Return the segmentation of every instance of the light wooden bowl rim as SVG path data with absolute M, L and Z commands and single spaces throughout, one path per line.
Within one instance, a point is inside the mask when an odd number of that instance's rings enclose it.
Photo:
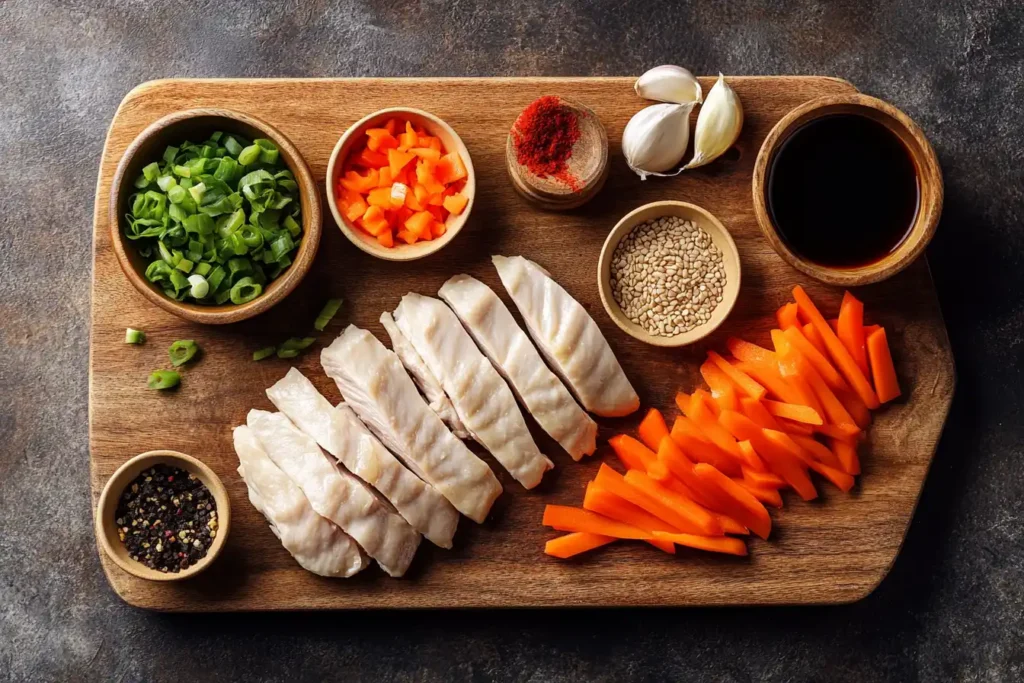
M 738 250 L 728 229 L 711 213 L 699 206 L 685 202 L 666 200 L 643 205 L 625 215 L 613 228 L 606 239 L 600 253 L 598 268 L 598 289 L 603 306 L 616 325 L 632 337 L 648 344 L 661 347 L 681 347 L 700 341 L 715 331 L 725 320 L 733 309 L 739 294 L 741 279 L 741 263 Z M 708 322 L 693 329 L 670 337 L 652 335 L 626 317 L 613 296 L 610 279 L 612 257 L 619 242 L 636 226 L 649 220 L 667 216 L 674 216 L 693 221 L 709 235 L 713 242 L 722 252 L 727 281 L 723 293 L 723 299 L 714 310 Z
M 247 319 L 266 311 L 289 295 L 309 271 L 318 249 L 321 232 L 321 209 L 314 179 L 306 163 L 297 149 L 283 133 L 262 120 L 244 113 L 222 108 L 197 108 L 170 113 L 152 123 L 135 138 L 122 155 L 112 181 L 109 202 L 109 221 L 112 244 L 119 264 L 133 286 L 150 301 L 166 311 L 190 321 L 205 324 L 227 324 Z M 299 187 L 303 230 L 302 239 L 292 265 L 279 277 L 267 285 L 260 297 L 241 305 L 225 304 L 217 306 L 179 302 L 169 298 L 155 285 L 148 281 L 127 250 L 132 249 L 121 228 L 121 207 L 122 192 L 133 193 L 132 177 L 127 177 L 129 170 L 138 171 L 132 161 L 140 149 L 155 139 L 186 138 L 177 132 L 199 118 L 219 118 L 225 122 L 221 129 L 230 132 L 238 130 L 240 124 L 256 130 L 276 144 L 286 165 L 292 172 Z
M 124 571 L 139 578 L 156 581 L 178 581 L 192 577 L 206 569 L 219 555 L 227 539 L 231 522 L 230 500 L 227 491 L 219 477 L 206 465 L 194 457 L 172 450 L 153 450 L 134 456 L 119 467 L 109 479 L 102 490 L 95 513 L 94 526 L 96 536 L 102 548 L 114 563 Z M 118 536 L 115 521 L 116 509 L 120 495 L 128 484 L 143 471 L 158 464 L 167 464 L 195 474 L 211 493 L 216 503 L 218 523 L 217 534 L 206 555 L 195 564 L 177 573 L 164 573 L 150 568 L 130 558 L 124 544 Z
M 785 261 L 801 272 L 828 284 L 847 287 L 871 284 L 889 278 L 906 268 L 923 252 L 934 235 L 941 215 L 944 191 L 941 171 L 935 152 L 922 131 L 905 113 L 881 100 L 858 92 L 815 98 L 797 107 L 781 119 L 769 133 L 762 145 L 754 166 L 752 188 L 755 215 L 761 231 L 772 247 Z M 774 226 L 767 207 L 767 174 L 773 155 L 795 130 L 809 122 L 828 115 L 845 113 L 862 115 L 884 125 L 903 142 L 915 166 L 919 185 L 919 206 L 915 220 L 903 242 L 891 253 L 876 262 L 851 268 L 834 268 L 810 261 L 793 252 L 785 243 Z
M 330 210 L 341 231 L 351 243 L 364 252 L 381 259 L 391 261 L 410 261 L 426 257 L 440 250 L 449 244 L 463 228 L 467 221 L 475 202 L 476 186 L 476 175 L 468 149 L 453 128 L 438 116 L 420 109 L 405 107 L 391 107 L 376 111 L 364 117 L 348 128 L 335 145 L 328 164 L 325 191 Z M 466 184 L 462 192 L 469 199 L 466 206 L 459 216 L 450 215 L 446 221 L 446 232 L 442 237 L 427 241 L 420 241 L 413 244 L 397 244 L 391 248 L 383 247 L 371 236 L 354 226 L 340 211 L 335 195 L 335 187 L 350 148 L 364 131 L 385 119 L 396 116 L 407 118 L 421 125 L 433 135 L 440 138 L 447 152 L 458 152 L 467 170 Z

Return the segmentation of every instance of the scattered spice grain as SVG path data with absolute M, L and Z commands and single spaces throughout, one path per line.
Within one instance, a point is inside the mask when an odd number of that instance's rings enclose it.
M 142 472 L 122 492 L 115 515 L 119 538 L 124 544 L 131 558 L 152 569 L 166 573 L 176 573 L 193 565 L 205 556 L 217 535 L 218 521 L 215 499 L 205 485 L 194 475 L 182 469 L 166 465 L 157 465 Z
M 723 254 L 708 234 L 695 223 L 672 215 L 639 224 L 620 241 L 613 253 L 611 268 L 611 284 L 613 297 L 627 318 L 653 336 L 674 336 L 691 330 L 709 321 L 714 310 L 722 302 L 726 279 Z

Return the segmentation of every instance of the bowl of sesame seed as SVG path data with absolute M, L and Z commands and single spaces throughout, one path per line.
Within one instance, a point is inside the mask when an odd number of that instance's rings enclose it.
M 111 560 L 123 570 L 139 578 L 158 581 L 171 581 L 189 578 L 206 569 L 220 553 L 227 537 L 230 524 L 230 504 L 226 489 L 217 475 L 206 465 L 192 456 L 169 450 L 157 450 L 140 454 L 128 460 L 117 469 L 102 490 L 95 515 L 95 530 L 99 544 Z
M 738 296 L 741 272 L 739 254 L 730 233 L 711 213 L 696 205 L 677 201 L 660 201 L 641 206 L 623 217 L 610 232 L 601 250 L 598 268 L 598 286 L 603 306 L 617 326 L 636 339 L 655 346 L 678 347 L 694 343 L 712 333 L 729 315 Z

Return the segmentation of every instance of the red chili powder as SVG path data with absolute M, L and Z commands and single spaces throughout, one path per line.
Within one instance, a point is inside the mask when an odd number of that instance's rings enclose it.
M 552 177 L 568 185 L 572 191 L 580 190 L 580 182 L 567 168 L 574 144 L 581 138 L 576 114 L 556 96 L 547 95 L 535 100 L 521 113 L 514 124 L 512 132 L 517 161 L 538 177 Z

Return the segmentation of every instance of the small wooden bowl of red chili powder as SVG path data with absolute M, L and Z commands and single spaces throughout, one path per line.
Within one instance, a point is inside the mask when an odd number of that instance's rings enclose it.
M 584 105 L 555 95 L 544 95 L 528 105 L 514 122 L 509 134 L 506 149 L 507 166 L 513 186 L 523 197 L 542 208 L 553 210 L 565 210 L 579 207 L 594 197 L 604 184 L 608 169 L 608 141 L 605 128 L 593 111 Z

